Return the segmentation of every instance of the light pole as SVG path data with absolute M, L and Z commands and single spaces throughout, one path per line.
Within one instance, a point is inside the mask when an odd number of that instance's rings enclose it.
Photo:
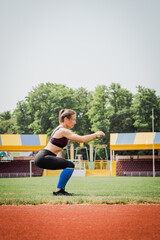
M 153 140 L 153 152 L 152 150 L 153 154 L 153 177 L 155 177 L 155 160 L 154 147 L 154 137 Z M 154 134 L 154 110 L 152 107 L 152 131 Z

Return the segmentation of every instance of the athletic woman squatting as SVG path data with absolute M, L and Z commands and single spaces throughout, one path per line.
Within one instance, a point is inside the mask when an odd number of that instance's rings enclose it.
M 88 135 L 81 136 L 74 133 L 69 129 L 72 129 L 76 123 L 76 112 L 70 109 L 65 109 L 67 110 L 61 110 L 59 113 L 59 126 L 54 130 L 48 143 L 46 147 L 45 148 L 40 150 L 35 157 L 34 161 L 36 166 L 41 167 L 39 168 L 54 170 L 63 169 L 63 170 L 59 178 L 57 188 L 55 192 L 53 192 L 53 195 L 72 195 L 72 194 L 65 191 L 65 187 L 72 174 L 74 170 L 74 163 L 70 161 L 60 157 L 57 157 L 57 154 L 67 145 L 68 141 L 68 140 L 85 143 L 83 142 L 89 142 L 105 135 L 103 131 L 98 131 L 95 133 Z

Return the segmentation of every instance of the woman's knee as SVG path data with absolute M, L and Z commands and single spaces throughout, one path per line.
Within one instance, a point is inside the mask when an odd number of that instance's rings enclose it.
M 73 168 L 74 169 L 75 168 L 75 164 L 73 162 L 69 161 L 68 164 L 68 168 Z

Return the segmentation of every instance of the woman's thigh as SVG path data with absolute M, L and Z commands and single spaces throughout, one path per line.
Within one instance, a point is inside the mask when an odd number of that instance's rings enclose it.
M 35 165 L 41 168 L 46 169 L 54 170 L 61 169 L 70 168 L 74 168 L 74 164 L 70 161 L 63 158 L 58 157 L 53 155 L 42 153 L 44 152 L 40 152 L 36 155 L 35 160 Z

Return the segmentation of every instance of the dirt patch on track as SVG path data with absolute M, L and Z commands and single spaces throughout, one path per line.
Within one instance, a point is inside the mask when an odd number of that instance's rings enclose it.
M 39 240 L 79 240 L 101 240 L 105 239 L 110 240 L 118 239 L 123 240 L 132 240 L 136 239 L 147 240 L 160 240 L 160 205 L 53 205 L 55 206 L 47 205 L 39 205 L 35 206 L 30 205 L 26 206 L 0 206 L 0 240 L 33 240 L 31 239 Z

